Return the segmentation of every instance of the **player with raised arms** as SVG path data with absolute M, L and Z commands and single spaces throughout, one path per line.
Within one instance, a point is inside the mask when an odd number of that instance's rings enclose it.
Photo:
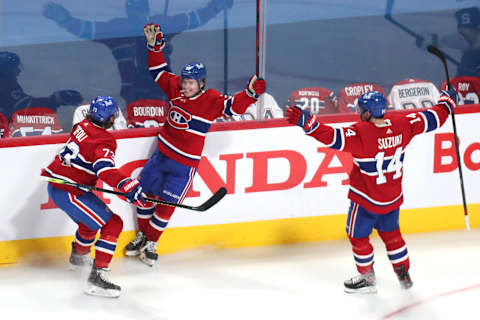
M 259 78 L 255 75 L 249 79 L 246 89 L 231 96 L 224 95 L 213 89 L 205 89 L 207 74 L 206 66 L 201 62 L 191 62 L 185 65 L 179 76 L 169 72 L 162 50 L 166 46 L 159 25 L 148 24 L 143 28 L 147 41 L 149 70 L 154 80 L 166 94 L 170 105 L 166 114 L 166 121 L 158 135 L 158 147 L 141 172 L 139 179 L 145 193 L 173 203 L 182 203 L 190 188 L 200 160 L 206 136 L 214 120 L 220 117 L 230 117 L 241 114 L 265 92 L 265 80 Z M 148 208 L 137 207 L 138 227 L 139 231 L 136 237 L 126 246 L 126 255 L 131 256 L 140 255 L 140 260 L 151 266 L 157 261 L 156 244 L 167 225 L 174 211 L 174 207 L 159 205 Z
M 140 207 L 146 207 L 139 181 L 126 176 L 115 168 L 116 141 L 108 130 L 113 124 L 118 112 L 117 102 L 110 96 L 99 96 L 92 101 L 86 119 L 73 126 L 69 139 L 65 145 L 56 155 L 54 160 L 43 170 L 42 175 L 84 185 L 95 186 L 98 178 L 126 194 L 126 200 Z M 118 237 L 122 230 L 123 224 L 121 217 L 111 211 L 93 192 L 72 186 L 49 182 L 48 187 L 48 193 L 53 202 L 69 216 L 78 226 L 72 246 L 70 261 L 72 268 L 88 265 L 93 265 L 88 280 L 87 294 L 108 297 L 118 297 L 121 290 L 120 286 L 110 282 L 107 276 L 108 268 L 116 247 Z M 90 249 L 94 241 L 95 245 L 95 260 L 90 259 Z M 100 229 L 100 236 L 96 243 L 94 237 Z
M 361 121 L 347 127 L 334 128 L 320 123 L 318 118 L 306 111 L 294 106 L 288 108 L 286 114 L 289 122 L 303 128 L 306 134 L 321 142 L 330 148 L 351 153 L 354 164 L 349 176 L 350 182 L 348 197 L 351 201 L 345 230 L 352 245 L 354 259 L 359 275 L 344 282 L 344 291 L 350 293 L 377 293 L 375 275 L 373 267 L 374 253 L 369 237 L 374 227 L 377 230 L 386 247 L 387 254 L 402 288 L 407 289 L 413 285 L 409 273 L 410 266 L 407 247 L 399 229 L 399 208 L 403 201 L 402 180 L 405 148 L 416 135 L 434 130 L 441 127 L 457 104 L 457 91 L 443 91 L 436 105 L 426 110 L 407 114 L 395 114 L 385 115 L 387 104 L 385 96 L 376 90 L 363 94 L 358 100 Z

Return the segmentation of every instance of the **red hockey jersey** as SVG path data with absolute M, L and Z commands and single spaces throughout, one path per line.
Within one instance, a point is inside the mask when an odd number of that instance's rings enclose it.
M 54 110 L 42 107 L 29 107 L 17 111 L 12 114 L 10 122 L 10 135 L 13 137 L 27 136 L 44 135 L 49 135 L 59 133 L 63 131 L 59 120 Z
M 7 118 L 1 112 L 0 115 L 0 138 L 4 138 L 9 137 L 9 124 Z
M 142 127 L 158 127 L 163 126 L 165 121 L 165 117 L 166 113 L 169 108 L 169 103 L 165 101 L 161 100 L 151 99 L 142 99 L 133 102 L 127 105 L 126 110 L 126 118 L 127 124 L 129 128 Z
M 86 119 L 73 126 L 69 139 L 64 146 L 58 153 L 53 161 L 43 170 L 42 175 L 56 178 L 85 185 L 95 186 L 98 178 L 104 181 L 113 187 L 117 187 L 119 183 L 127 177 L 115 168 L 115 160 L 116 142 L 111 133 L 104 129 L 93 124 Z M 54 186 L 78 195 L 84 193 L 75 187 L 58 184 Z
M 319 114 L 330 114 L 338 112 L 337 105 L 337 98 L 334 92 L 328 89 L 320 87 L 311 87 L 307 88 L 298 89 L 292 92 L 289 99 L 289 106 L 297 106 L 303 109 L 307 110 L 312 114 L 318 115 Z
M 156 82 L 166 94 L 170 102 L 170 107 L 166 115 L 167 120 L 159 133 L 158 149 L 165 155 L 178 162 L 191 167 L 197 167 L 200 161 L 206 135 L 213 121 L 217 118 L 224 116 L 230 117 L 244 113 L 250 104 L 255 103 L 256 99 L 250 97 L 244 90 L 232 96 L 225 96 L 213 89 L 202 91 L 196 96 L 188 98 L 183 95 L 180 85 L 180 77 L 167 71 L 167 65 L 161 52 L 148 51 L 149 69 Z
M 437 129 L 445 122 L 449 114 L 449 108 L 443 103 L 439 104 L 425 111 L 412 113 L 405 115 L 393 114 L 385 116 L 386 124 L 381 126 L 366 121 L 358 122 L 349 127 L 335 128 L 318 123 L 314 125 L 308 134 L 331 148 L 352 153 L 354 164 L 350 176 L 350 188 L 348 198 L 370 211 L 379 214 L 389 213 L 399 207 L 403 203 L 402 182 L 404 153 L 406 147 L 414 136 Z M 453 106 L 455 102 L 451 99 L 446 97 Z
M 470 104 L 480 104 L 480 78 L 467 76 L 461 76 L 450 79 L 452 85 L 454 85 L 457 90 L 459 97 L 459 105 Z M 442 88 L 446 90 L 446 83 L 445 80 L 442 84 Z
M 345 87 L 340 91 L 338 99 L 338 113 L 359 113 L 357 105 L 357 101 L 360 96 L 370 91 L 379 91 L 385 95 L 384 90 L 379 86 L 374 84 L 368 83 L 353 83 Z

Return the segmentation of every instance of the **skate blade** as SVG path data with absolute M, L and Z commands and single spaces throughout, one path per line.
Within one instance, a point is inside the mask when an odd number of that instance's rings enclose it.
M 88 295 L 101 297 L 112 298 L 118 298 L 120 295 L 120 290 L 110 289 L 104 289 L 96 286 L 90 285 L 89 285 L 85 291 L 83 292 Z
M 140 253 L 139 258 L 142 262 L 151 267 L 155 264 L 156 260 L 152 260 L 147 258 L 144 254 Z
M 356 289 L 352 289 L 345 287 L 344 288 L 344 292 L 351 294 L 370 294 L 377 293 L 377 288 L 374 286 L 369 286 L 371 287 L 367 287 Z
M 125 253 L 126 256 L 133 257 L 138 256 L 140 254 L 139 250 L 126 250 Z

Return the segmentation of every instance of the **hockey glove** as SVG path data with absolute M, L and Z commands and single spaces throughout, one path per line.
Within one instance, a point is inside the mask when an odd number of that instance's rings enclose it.
M 144 197 L 142 193 L 142 188 L 140 185 L 139 181 L 136 179 L 127 178 L 123 180 L 118 184 L 118 189 L 122 191 L 125 195 L 127 202 L 132 203 L 138 206 L 139 207 L 145 207 L 146 203 Z
M 303 110 L 299 107 L 295 106 L 289 106 L 286 111 L 286 117 L 288 122 L 296 125 L 303 128 L 306 133 L 310 133 L 317 128 L 319 124 L 317 121 L 315 116 L 310 114 L 310 112 Z
M 43 8 L 43 15 L 47 18 L 52 20 L 58 23 L 60 26 L 65 27 L 68 22 L 72 19 L 72 17 L 69 11 L 67 10 L 61 5 L 52 2 L 46 3 Z
M 159 52 L 165 47 L 165 42 L 163 38 L 163 33 L 162 33 L 159 25 L 150 23 L 146 25 L 145 25 L 143 30 L 147 41 L 147 47 L 150 51 Z
M 454 108 L 456 107 L 459 101 L 458 100 L 458 95 L 454 86 L 449 90 L 442 90 L 441 93 L 440 97 L 438 101 L 438 104 L 443 104 L 449 109 L 450 113 L 452 113 Z
M 266 83 L 264 79 L 260 78 L 258 78 L 256 74 L 249 79 L 246 89 L 246 94 L 250 97 L 255 99 L 259 99 L 260 95 L 264 93 L 266 88 Z

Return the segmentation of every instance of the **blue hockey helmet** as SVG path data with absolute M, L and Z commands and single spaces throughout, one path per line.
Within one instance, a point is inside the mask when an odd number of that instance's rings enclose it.
M 101 123 L 107 122 L 109 118 L 113 115 L 117 118 L 118 112 L 118 106 L 116 102 L 112 97 L 108 96 L 99 96 L 92 100 L 89 110 L 89 114 L 94 121 Z
M 207 71 L 205 66 L 203 63 L 194 61 L 189 63 L 184 66 L 181 72 L 181 78 L 184 79 L 194 79 L 198 81 L 202 80 L 206 80 L 207 75 Z
M 20 72 L 22 68 L 21 60 L 20 60 L 19 56 L 15 53 L 7 51 L 3 51 L 1 52 L 0 53 L 0 75 L 6 76 L 9 75 L 14 75 L 12 74 L 18 75 Z
M 372 117 L 377 118 L 381 118 L 385 115 L 387 105 L 387 101 L 385 97 L 381 92 L 377 91 L 371 91 L 361 95 L 358 99 L 358 106 L 361 112 L 368 111 Z

